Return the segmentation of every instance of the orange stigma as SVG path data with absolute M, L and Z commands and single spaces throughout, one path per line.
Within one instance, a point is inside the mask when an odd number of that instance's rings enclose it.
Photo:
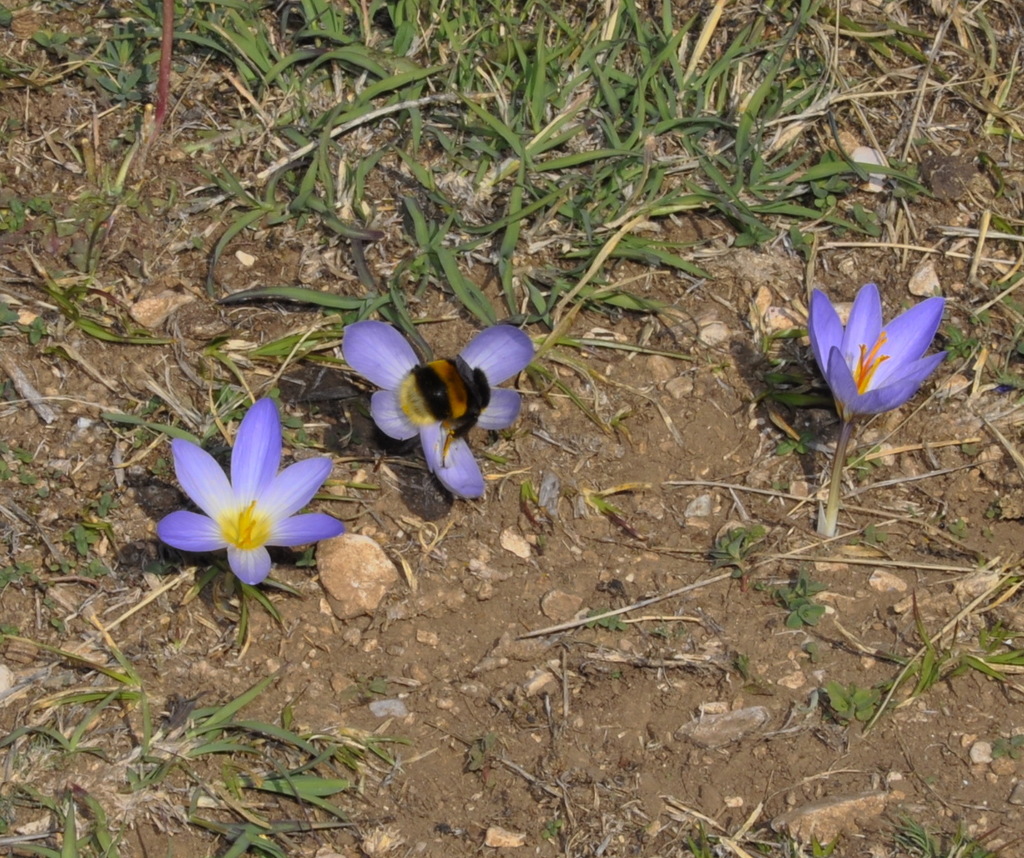
M 866 345 L 860 345 L 860 356 L 857 364 L 853 369 L 853 376 L 860 394 L 866 393 L 879 366 L 885 361 L 889 359 L 889 355 L 878 353 L 887 341 L 887 333 L 883 330 L 869 352 Z

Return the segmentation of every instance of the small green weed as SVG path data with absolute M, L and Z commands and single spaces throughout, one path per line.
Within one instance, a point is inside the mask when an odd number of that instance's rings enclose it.
M 865 527 L 862 536 L 862 540 L 865 545 L 877 547 L 885 544 L 888 540 L 889 535 L 887 531 L 876 526 L 872 523 Z
M 869 721 L 875 713 L 881 699 L 881 691 L 876 687 L 863 688 L 853 684 L 846 686 L 834 681 L 830 681 L 825 686 L 825 691 L 828 697 L 828 705 L 834 717 L 842 723 L 848 723 L 856 721 L 865 722 Z
M 732 568 L 732 578 L 742 578 L 746 573 L 748 559 L 756 547 L 763 539 L 766 533 L 765 528 L 759 525 L 752 525 L 742 528 L 733 528 L 717 540 L 715 546 L 711 549 L 710 554 L 713 569 L 726 568 Z
M 498 735 L 494 732 L 488 732 L 471 743 L 467 753 L 466 770 L 470 772 L 481 772 L 490 767 L 493 758 L 499 749 Z
M 1007 757 L 1015 760 L 1019 758 L 1021 749 L 1024 748 L 1024 734 L 1018 734 L 1008 738 L 1002 737 L 997 738 L 992 744 L 992 754 L 993 758 Z
M 3 328 L 8 327 L 25 335 L 30 345 L 38 345 L 48 333 L 46 323 L 42 316 L 35 317 L 31 322 L 23 323 L 19 321 L 19 314 L 10 308 L 6 303 L 0 302 L 0 338 L 4 335 Z
M 809 431 L 805 431 L 800 433 L 798 438 L 787 438 L 780 442 L 776 447 L 775 454 L 779 456 L 783 456 L 791 454 L 804 455 L 808 453 L 810 449 L 810 444 L 814 439 L 814 433 Z
M 989 850 L 976 840 L 972 839 L 960 826 L 952 836 L 938 837 L 932 834 L 922 825 L 910 819 L 903 819 L 894 836 L 895 846 L 904 851 L 912 858 L 999 858 L 999 854 Z
M 947 523 L 946 530 L 952 535 L 958 539 L 962 539 L 966 538 L 969 532 L 969 526 L 967 521 L 963 517 L 958 517 L 955 521 Z
M 585 624 L 587 628 L 601 628 L 610 631 L 624 631 L 629 628 L 622 620 L 621 615 L 616 615 L 608 616 L 606 611 L 597 609 L 593 609 L 588 612 L 587 616 L 597 618 Z
M 978 337 L 969 335 L 957 327 L 951 325 L 945 330 L 946 338 L 945 348 L 951 360 L 967 360 L 976 352 L 980 345 Z
M 794 580 L 790 585 L 773 589 L 772 595 L 778 604 L 789 611 L 785 624 L 787 628 L 794 629 L 804 626 L 815 626 L 825 613 L 825 607 L 813 602 L 812 597 L 827 589 L 827 585 L 810 580 L 806 569 L 801 569 Z
M 554 817 L 546 823 L 541 832 L 542 839 L 547 840 L 554 840 L 558 838 L 565 825 L 565 820 L 559 817 Z

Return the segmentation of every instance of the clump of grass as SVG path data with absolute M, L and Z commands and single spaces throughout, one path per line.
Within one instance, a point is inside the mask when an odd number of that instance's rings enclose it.
M 137 672 L 121 651 L 106 640 L 118 666 L 114 667 L 39 643 L 34 645 L 82 670 L 104 676 L 111 683 L 98 689 L 93 683 L 35 703 L 44 716 L 11 732 L 0 744 L 11 756 L 10 774 L 0 794 L 10 827 L 25 809 L 48 811 L 53 821 L 41 842 L 18 842 L 24 854 L 48 856 L 116 856 L 123 828 L 135 821 L 106 805 L 97 792 L 74 784 L 65 792 L 50 795 L 39 786 L 41 773 L 57 768 L 75 772 L 74 756 L 86 753 L 104 761 L 105 778 L 126 785 L 125 807 L 163 804 L 165 814 L 212 833 L 231 847 L 224 854 L 242 855 L 253 849 L 263 855 L 288 856 L 297 838 L 348 824 L 348 814 L 340 800 L 373 772 L 375 759 L 383 769 L 394 765 L 385 749 L 392 740 L 355 730 L 335 729 L 321 731 L 299 728 L 289 702 L 282 705 L 277 723 L 244 717 L 242 710 L 273 690 L 277 677 L 266 677 L 227 703 L 196 707 L 197 699 L 171 698 L 164 717 L 158 717 Z M 149 797 L 136 802 L 130 796 Z
M 981 841 L 971 837 L 959 826 L 953 834 L 946 836 L 936 835 L 932 833 L 923 825 L 909 818 L 902 820 L 894 835 L 895 846 L 904 851 L 912 858 L 996 858 L 1003 853 L 987 849 Z

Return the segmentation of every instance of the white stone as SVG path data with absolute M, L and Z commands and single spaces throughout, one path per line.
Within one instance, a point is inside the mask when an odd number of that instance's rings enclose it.
M 15 676 L 12 670 L 6 665 L 0 663 L 0 692 L 4 692 L 12 688 L 15 683 Z
M 131 316 L 143 327 L 152 329 L 161 325 L 175 309 L 193 300 L 192 296 L 169 290 L 165 290 L 154 296 L 140 299 L 130 309 Z
M 907 584 L 901 578 L 894 574 L 881 569 L 876 569 L 871 574 L 868 579 L 869 586 L 874 590 L 881 593 L 887 593 L 891 592 L 902 593 L 907 591 Z
M 768 308 L 764 315 L 764 323 L 766 330 L 770 333 L 780 333 L 805 326 L 805 322 L 790 308 L 773 306 Z
M 497 848 L 512 848 L 525 846 L 526 836 L 522 833 L 513 832 L 497 826 L 493 826 L 487 829 L 485 836 L 484 845 L 488 847 Z
M 404 717 L 409 714 L 409 710 L 401 699 L 396 698 L 372 700 L 367 706 L 375 717 Z
M 831 797 L 787 811 L 774 819 L 770 824 L 774 830 L 787 833 L 796 839 L 806 843 L 815 840 L 820 843 L 830 842 L 843 833 L 857 833 L 865 823 L 883 813 L 888 795 L 878 790 L 847 796 Z
M 317 564 L 319 579 L 334 613 L 340 619 L 350 619 L 361 615 L 374 613 L 388 590 L 400 580 L 398 570 L 378 544 L 368 537 L 357 534 L 346 533 L 338 537 L 321 541 L 317 548 Z
M 529 544 L 522 535 L 510 529 L 506 529 L 500 534 L 499 541 L 502 548 L 522 559 L 528 559 L 531 555 L 531 548 Z
M 692 500 L 686 507 L 684 511 L 684 516 L 688 518 L 703 517 L 711 516 L 712 508 L 712 496 L 709 494 L 702 494 Z
M 918 297 L 930 297 L 941 294 L 941 286 L 934 261 L 927 260 L 916 269 L 909 280 L 908 289 L 911 294 Z
M 992 752 L 992 745 L 989 741 L 979 740 L 972 745 L 969 752 L 969 756 L 973 764 L 986 764 L 991 763 L 993 759 Z
M 702 748 L 716 748 L 737 742 L 762 728 L 770 719 L 770 714 L 765 707 L 755 706 L 718 714 L 708 714 L 706 708 L 700 717 L 682 726 L 675 734 L 680 738 L 686 738 Z
M 556 622 L 563 622 L 572 619 L 580 609 L 583 603 L 582 597 L 556 589 L 549 591 L 542 596 L 540 602 L 541 611 L 548 618 Z
M 720 345 L 729 340 L 732 334 L 728 326 L 719 320 L 711 319 L 700 322 L 700 329 L 698 338 L 702 344 L 709 346 L 715 346 Z
M 680 400 L 692 394 L 694 387 L 693 378 L 687 375 L 683 375 L 670 380 L 665 385 L 665 389 L 673 399 Z

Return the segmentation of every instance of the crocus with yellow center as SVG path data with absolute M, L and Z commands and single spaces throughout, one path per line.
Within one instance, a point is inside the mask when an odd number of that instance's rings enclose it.
M 266 546 L 297 546 L 340 535 L 344 530 L 343 523 L 323 513 L 295 514 L 311 500 L 332 470 L 332 461 L 324 456 L 296 462 L 278 473 L 283 445 L 278 409 L 272 400 L 262 398 L 251 407 L 240 424 L 231 458 L 230 481 L 213 457 L 197 445 L 179 438 L 171 442 L 175 473 L 184 491 L 205 514 L 182 510 L 167 515 L 157 524 L 158 537 L 169 545 L 185 551 L 205 552 L 226 549 L 231 571 L 246 584 L 257 585 L 270 573 L 271 560 Z

